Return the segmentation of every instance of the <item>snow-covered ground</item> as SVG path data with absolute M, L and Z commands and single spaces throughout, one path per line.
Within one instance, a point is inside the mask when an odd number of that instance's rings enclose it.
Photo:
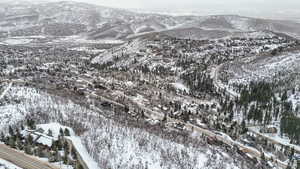
M 20 87 L 13 87 L 7 94 L 8 98 L 17 102 L 6 103 L 0 110 L 10 118 L 6 119 L 5 116 L 1 117 L 2 127 L 24 120 L 25 115 L 34 114 L 39 123 L 43 123 L 56 122 L 73 124 L 72 128 L 76 131 L 84 129 L 85 132 L 78 138 L 74 138 L 79 150 L 81 151 L 83 158 L 89 159 L 94 159 L 100 168 L 122 168 L 126 169 L 128 168 L 139 169 L 143 168 L 156 169 L 179 168 L 192 168 L 211 169 L 215 168 L 234 169 L 238 169 L 237 165 L 232 158 L 224 156 L 222 151 L 218 151 L 213 148 L 209 148 L 205 146 L 194 147 L 192 146 L 180 144 L 170 140 L 164 139 L 164 135 L 160 137 L 149 133 L 141 129 L 124 126 L 104 117 L 99 114 L 78 105 L 66 99 L 50 95 L 32 88 Z M 45 125 L 38 125 L 46 130 L 50 128 L 57 128 L 52 132 L 57 134 L 58 127 L 53 127 L 55 123 Z M 91 156 L 91 158 L 86 156 L 86 150 Z M 9 119 L 16 117 L 13 122 Z M 179 136 L 177 139 L 182 140 Z
M 96 162 L 90 155 L 87 151 L 80 138 L 76 136 L 69 136 L 71 137 L 66 137 L 70 140 L 71 140 L 76 150 L 77 150 L 81 157 L 84 162 L 85 160 L 85 163 L 88 167 L 90 169 L 99 169 L 98 164 Z
M 211 169 L 219 166 L 225 169 L 239 168 L 232 163 L 231 159 L 227 159 L 218 152 L 203 147 L 195 148 L 183 145 L 167 140 L 161 139 L 160 137 L 150 134 L 139 129 L 120 126 L 108 121 L 106 122 L 102 121 L 100 125 L 95 126 L 88 131 L 83 138 L 86 141 L 88 149 L 92 152 L 94 152 L 94 156 L 98 161 L 101 167 L 108 168 L 146 168 L 153 169 L 176 168 L 184 168 L 186 167 L 198 169 Z
M 177 89 L 181 91 L 189 92 L 190 90 L 188 87 L 181 82 L 175 82 L 177 83 L 172 83 L 173 86 Z
M 7 161 L 0 158 L 0 169 L 23 169 Z
M 28 135 L 30 133 L 36 141 L 37 142 L 50 147 L 52 146 L 53 141 L 57 141 L 58 139 L 60 129 L 64 130 L 67 129 L 70 131 L 70 135 L 75 136 L 74 131 L 70 128 L 62 125 L 58 123 L 50 123 L 48 124 L 40 124 L 36 126 L 39 131 L 34 131 L 26 129 L 27 130 L 22 131 L 23 136 L 24 135 Z M 49 136 L 48 133 L 49 129 L 52 133 L 52 136 Z M 43 130 L 40 130 L 41 129 Z M 41 132 L 42 131 L 44 132 Z
M 238 67 L 232 66 L 232 71 L 230 68 L 229 72 L 233 75 L 231 79 L 229 80 L 229 84 L 238 83 L 238 84 L 243 83 L 248 83 L 252 81 L 260 81 L 264 80 L 267 81 L 277 77 L 277 76 L 281 76 L 283 77 L 286 75 L 296 74 L 299 70 L 300 57 L 300 53 L 288 53 L 290 54 L 285 54 L 280 56 L 272 57 L 263 59 L 256 62 L 251 62 L 248 64 L 239 64 L 242 66 Z
M 27 44 L 31 42 L 33 40 L 31 39 L 27 39 L 23 38 L 25 39 L 21 38 L 12 38 L 10 39 L 6 39 L 5 41 L 1 42 L 0 43 L 8 45 L 16 45 Z
M 88 43 L 105 44 L 122 44 L 125 42 L 121 40 L 106 39 L 96 40 L 90 40 L 85 37 L 79 36 L 80 35 L 76 35 L 74 36 L 70 36 L 55 40 L 54 42 L 60 42 L 58 43 L 64 42 L 81 43 Z
M 40 95 L 37 91 L 31 88 L 26 88 L 12 87 L 7 91 L 5 96 L 8 98 L 9 102 L 5 103 L 2 99 L 2 102 L 4 102 L 4 105 L 0 106 L 0 129 L 2 130 L 6 128 L 10 125 L 13 125 L 21 121 L 25 118 L 25 116 L 29 114 L 30 110 L 30 109 L 34 109 L 42 105 L 37 105 L 39 104 L 46 105 L 47 101 L 52 98 L 49 97 Z M 22 102 L 17 102 L 20 101 Z

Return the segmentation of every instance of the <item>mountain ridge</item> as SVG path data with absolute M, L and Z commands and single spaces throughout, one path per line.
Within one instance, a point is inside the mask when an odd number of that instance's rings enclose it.
M 129 10 L 113 8 L 96 5 L 81 2 L 62 1 L 55 2 L 32 4 L 17 3 L 19 5 L 1 5 L 0 10 L 0 37 L 17 36 L 45 35 L 56 36 L 84 35 L 91 39 L 124 39 L 142 33 L 159 32 L 180 29 L 180 30 L 190 28 L 202 30 L 238 32 L 259 31 L 267 30 L 277 32 L 283 32 L 293 36 L 299 37 L 300 33 L 300 23 L 289 21 L 262 19 L 247 17 L 236 15 L 220 15 L 198 16 L 176 16 L 133 12 Z

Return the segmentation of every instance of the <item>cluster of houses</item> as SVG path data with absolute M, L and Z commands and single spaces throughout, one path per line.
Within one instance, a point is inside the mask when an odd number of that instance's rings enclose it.
M 67 90 L 83 96 L 88 96 L 101 101 L 101 106 L 115 108 L 113 105 L 117 105 L 127 112 L 137 112 L 141 114 L 149 109 L 156 110 L 165 114 L 170 117 L 176 118 L 196 124 L 204 123 L 210 128 L 216 128 L 231 132 L 230 134 L 237 135 L 240 131 L 239 127 L 232 127 L 233 124 L 217 123 L 224 121 L 224 117 L 217 114 L 217 104 L 199 103 L 192 101 L 194 99 L 192 95 L 193 91 L 183 91 L 172 84 L 184 73 L 189 72 L 190 79 L 198 81 L 202 77 L 199 77 L 199 72 L 207 73 L 210 66 L 218 64 L 238 58 L 265 52 L 272 52 L 274 48 L 284 50 L 297 46 L 297 42 L 291 39 L 276 36 L 265 38 L 231 38 L 215 40 L 198 40 L 169 38 L 162 38 L 149 40 L 136 51 L 128 50 L 121 50 L 114 55 L 121 55 L 116 57 L 111 65 L 102 69 L 90 63 L 94 56 L 85 51 L 71 50 L 65 47 L 46 46 L 40 47 L 12 46 L 0 46 L 0 59 L 0 74 L 2 79 L 20 79 L 28 83 L 43 85 L 58 90 Z M 35 131 L 30 134 L 35 136 L 36 143 L 41 144 L 47 149 L 52 142 L 52 138 L 44 134 L 46 131 Z M 189 83 L 184 81 L 181 87 Z M 188 96 L 192 99 L 186 99 Z M 188 90 L 189 86 L 184 90 Z
M 243 57 L 269 51 L 271 52 L 273 49 L 278 48 L 282 50 L 294 47 L 297 45 L 297 41 L 293 39 L 288 39 L 287 37 L 274 36 L 270 37 L 244 38 L 241 37 L 220 39 L 216 40 L 202 40 L 180 39 L 173 38 L 163 39 L 153 41 L 146 45 L 146 49 L 141 49 L 136 55 L 141 55 L 147 51 L 149 51 L 153 54 L 157 56 L 163 55 L 164 57 L 183 58 L 189 57 L 200 58 L 205 58 L 206 64 L 217 64 L 223 61 L 223 62 L 229 59 L 234 59 L 237 57 Z
M 82 167 L 80 163 L 77 158 L 77 152 L 71 143 L 67 141 L 66 137 L 71 136 L 72 130 L 59 124 L 55 123 L 45 124 L 37 126 L 33 123 L 28 122 L 29 126 L 22 126 L 16 129 L 9 128 L 9 133 L 5 134 L 1 133 L 1 139 L 4 143 L 12 148 L 16 149 L 20 151 L 24 151 L 27 154 L 36 156 L 42 158 L 46 158 L 49 162 L 53 163 L 62 162 L 66 165 L 70 165 L 77 169 L 78 168 Z
M 89 59 L 91 56 L 85 52 L 69 50 L 66 48 L 44 47 L 37 47 L 15 46 L 8 46 L 4 45 L 0 47 L 0 55 L 4 57 L 0 57 L 0 73 L 2 80 L 9 79 L 20 79 L 24 81 L 33 83 L 37 82 L 45 84 L 51 84 L 51 86 L 58 88 L 67 88 L 72 89 L 76 88 L 75 84 L 77 77 L 83 74 L 87 74 L 87 71 L 93 70 L 89 64 Z

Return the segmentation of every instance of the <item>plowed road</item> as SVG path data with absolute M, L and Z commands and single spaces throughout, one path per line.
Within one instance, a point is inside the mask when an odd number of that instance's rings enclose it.
M 5 145 L 1 144 L 0 145 L 0 158 L 10 162 L 24 169 L 59 169 L 53 166 L 52 166 L 46 162 L 41 161 L 33 157 L 31 157 L 25 154 L 12 149 Z

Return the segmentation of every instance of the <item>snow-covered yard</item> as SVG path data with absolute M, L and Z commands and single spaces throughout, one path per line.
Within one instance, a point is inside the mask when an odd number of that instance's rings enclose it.
M 7 161 L 0 158 L 0 169 L 23 169 Z

